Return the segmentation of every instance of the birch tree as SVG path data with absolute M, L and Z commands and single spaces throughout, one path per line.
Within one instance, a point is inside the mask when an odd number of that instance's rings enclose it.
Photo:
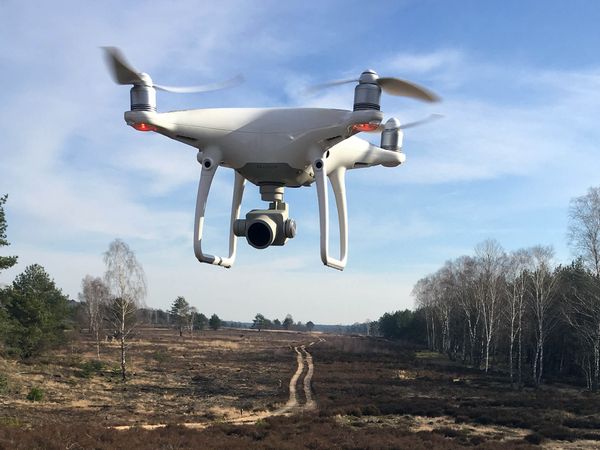
M 497 328 L 498 316 L 498 309 L 501 295 L 503 294 L 503 273 L 505 262 L 505 255 L 503 249 L 497 241 L 493 240 L 486 240 L 476 246 L 475 250 L 479 272 L 475 291 L 481 308 L 483 327 L 484 348 L 485 354 L 485 372 L 488 373 L 490 362 L 490 352 L 491 344 Z
M 456 260 L 455 266 L 458 292 L 457 298 L 457 302 L 466 322 L 469 341 L 469 360 L 471 364 L 475 364 L 475 350 L 477 346 L 478 338 L 479 323 L 481 316 L 481 312 L 478 298 L 475 294 L 476 278 L 476 262 L 473 257 L 463 256 Z
M 531 257 L 528 250 L 520 249 L 510 254 L 506 270 L 506 276 L 507 280 L 506 289 L 507 304 L 504 310 L 508 327 L 509 347 L 509 373 L 511 386 L 514 386 L 514 378 L 515 344 L 517 348 L 517 381 L 519 386 L 522 386 L 522 340 L 523 318 L 525 303 L 525 299 L 527 284 L 527 271 L 531 265 Z
M 104 310 L 108 304 L 109 294 L 108 288 L 101 278 L 97 277 L 93 277 L 87 274 L 82 281 L 82 291 L 79 295 L 79 300 L 85 303 L 85 309 L 88 319 L 88 323 L 89 331 L 94 338 L 96 346 L 97 357 L 100 357 L 100 335 L 103 323 L 103 316 Z
M 188 325 L 187 323 L 190 334 L 190 337 L 193 337 L 194 328 L 195 328 L 196 317 L 198 313 L 198 311 L 196 307 L 192 306 L 190 306 L 188 316 L 187 314 Z
M 430 277 L 419 279 L 413 288 L 412 292 L 412 296 L 415 297 L 415 301 L 418 308 L 422 308 L 425 313 L 426 331 L 428 348 L 431 350 L 436 350 L 436 329 L 435 318 L 433 312 L 433 301 L 429 294 Z
M 127 374 L 126 361 L 126 354 L 128 338 L 135 327 L 137 310 L 143 303 L 146 293 L 146 283 L 145 276 L 142 266 L 137 260 L 134 253 L 124 241 L 116 239 L 110 243 L 108 251 L 104 253 L 104 261 L 106 265 L 105 280 L 111 296 L 109 304 L 109 319 L 116 331 L 120 342 L 121 370 L 122 380 L 126 381 Z
M 452 347 L 452 320 L 455 309 L 455 303 L 458 293 L 458 289 L 455 277 L 455 268 L 452 261 L 447 261 L 443 267 L 436 273 L 432 279 L 430 288 L 434 297 L 435 306 L 442 326 L 442 351 L 452 357 L 454 354 Z
M 569 226 L 568 233 L 569 243 L 577 255 L 581 257 L 588 268 L 594 273 L 596 277 L 600 278 L 600 187 L 591 187 L 586 195 L 572 199 L 570 204 L 569 215 Z
M 600 279 L 576 263 L 562 271 L 563 282 L 570 288 L 563 296 L 563 313 L 567 321 L 572 327 L 579 342 L 581 355 L 579 359 L 579 363 L 586 376 L 587 388 L 596 392 L 600 387 Z
M 532 365 L 532 374 L 534 382 L 538 386 L 541 382 L 543 373 L 544 353 L 544 346 L 547 335 L 553 327 L 557 318 L 550 313 L 555 299 L 555 290 L 557 283 L 557 279 L 551 267 L 551 260 L 553 256 L 553 251 L 552 247 L 537 246 L 531 248 L 531 270 L 528 272 L 530 281 L 530 285 L 529 304 L 532 312 L 532 316 L 535 340 L 534 351 L 534 355 Z

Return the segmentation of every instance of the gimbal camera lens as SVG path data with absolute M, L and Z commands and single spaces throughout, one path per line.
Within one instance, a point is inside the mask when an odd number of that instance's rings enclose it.
M 274 232 L 271 226 L 275 225 L 273 223 L 269 224 L 265 221 L 261 220 L 256 220 L 248 226 L 246 233 L 247 240 L 252 246 L 258 249 L 262 249 L 266 248 L 272 244 L 274 239 Z

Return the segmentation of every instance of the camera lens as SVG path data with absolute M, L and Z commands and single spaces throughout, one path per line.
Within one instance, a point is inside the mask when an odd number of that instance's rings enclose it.
M 270 226 L 266 223 L 262 221 L 254 221 L 248 228 L 246 234 L 247 239 L 250 244 L 254 247 L 259 249 L 263 249 L 269 246 L 273 241 L 273 231 Z

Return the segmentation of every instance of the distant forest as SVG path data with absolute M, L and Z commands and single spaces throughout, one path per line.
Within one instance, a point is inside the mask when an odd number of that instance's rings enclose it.
M 466 255 L 447 262 L 438 271 L 419 280 L 412 291 L 416 301 L 416 311 L 402 311 L 385 314 L 377 323 L 379 333 L 386 337 L 403 339 L 426 345 L 431 350 L 444 353 L 450 358 L 486 372 L 494 370 L 505 372 L 514 386 L 538 385 L 544 381 L 566 381 L 585 385 L 592 392 L 600 388 L 600 188 L 591 188 L 586 195 L 573 199 L 570 204 L 568 237 L 569 244 L 578 258 L 568 265 L 554 265 L 552 247 L 536 246 L 506 253 L 496 240 L 486 240 L 475 247 L 474 255 Z

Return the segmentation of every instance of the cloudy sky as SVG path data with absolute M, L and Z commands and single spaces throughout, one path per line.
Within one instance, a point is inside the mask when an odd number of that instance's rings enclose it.
M 76 299 L 83 276 L 104 274 L 102 254 L 117 236 L 129 243 L 148 275 L 148 306 L 165 308 L 180 294 L 206 314 L 218 313 L 223 319 L 249 321 L 258 311 L 273 319 L 289 313 L 297 320 L 324 323 L 348 323 L 378 318 L 382 313 L 414 305 L 410 292 L 415 281 L 489 237 L 497 239 L 507 251 L 538 244 L 554 246 L 557 264 L 572 258 L 565 239 L 569 200 L 600 184 L 600 5 L 591 1 L 375 1 L 285 2 L 281 1 L 67 2 L 0 1 L 0 193 L 10 194 L 6 208 L 10 246 L 1 252 L 19 255 L 19 266 L 0 274 L 0 283 L 8 283 L 29 264 L 41 263 L 64 291 Z M 411 79 L 439 93 L 444 102 L 433 106 L 384 95 L 381 110 L 406 122 L 441 112 L 445 119 L 406 131 L 404 144 L 407 162 L 403 167 L 356 170 L 348 174 L 350 245 L 348 268 L 342 273 L 325 267 L 320 263 L 316 188 L 287 189 L 286 197 L 298 226 L 298 236 L 285 246 L 257 251 L 241 240 L 236 265 L 229 270 L 197 263 L 192 250 L 193 215 L 199 170 L 194 149 L 151 133 L 140 133 L 125 125 L 122 113 L 129 108 L 128 87 L 114 85 L 106 70 L 99 46 L 119 46 L 138 69 L 148 72 L 156 82 L 168 85 L 203 84 L 244 74 L 247 82 L 224 92 L 193 95 L 158 94 L 159 111 L 208 107 L 272 107 L 313 106 L 352 109 L 353 86 L 338 87 L 309 98 L 302 93 L 305 85 L 357 75 L 368 67 L 383 75 Z M 210 253 L 225 253 L 232 173 L 221 168 L 209 200 L 206 238 Z M 263 206 L 255 186 L 247 186 L 242 212 Z

